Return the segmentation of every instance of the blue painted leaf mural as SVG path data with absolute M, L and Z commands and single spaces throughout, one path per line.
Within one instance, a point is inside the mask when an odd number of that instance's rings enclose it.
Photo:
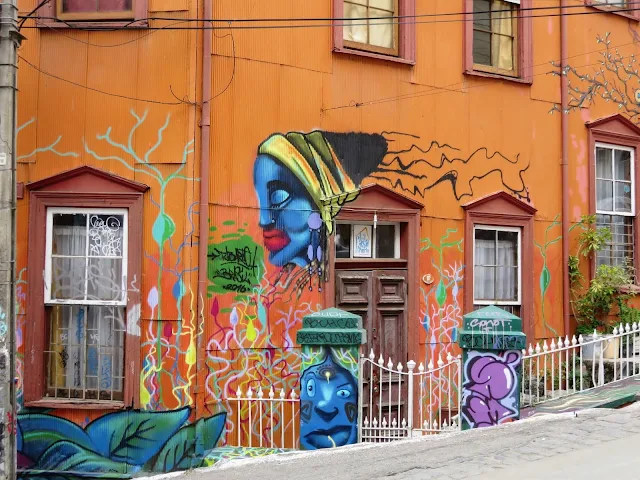
M 74 443 L 66 441 L 60 441 L 45 451 L 40 458 L 34 468 L 36 470 L 68 472 L 79 473 L 118 473 L 122 474 L 127 473 L 134 473 L 140 469 L 140 467 L 132 466 L 105 458 L 90 450 L 84 448 Z
M 152 227 L 152 235 L 157 244 L 161 245 L 175 233 L 176 227 L 174 222 L 166 213 L 162 213 L 158 215 L 158 216 Z
M 183 470 L 199 466 L 202 461 L 202 456 L 196 456 L 196 435 L 198 431 L 203 432 L 203 447 L 205 455 L 216 446 L 223 431 L 226 421 L 226 413 L 223 412 L 206 419 L 202 419 L 198 420 L 197 424 L 191 424 L 180 429 L 164 446 L 155 459 L 150 462 L 148 469 L 155 472 L 168 472 L 176 470 Z
M 143 411 L 119 412 L 106 415 L 89 424 L 85 430 L 100 454 L 113 460 L 138 465 L 143 465 L 158 452 L 167 441 L 177 432 L 180 427 L 188 418 L 190 411 L 189 406 L 179 410 L 163 412 Z
M 203 420 L 203 443 L 205 451 L 215 448 L 223 432 L 226 422 L 227 414 L 223 412 Z
M 92 445 L 91 441 L 83 429 L 72 422 L 58 417 L 44 414 L 25 414 L 18 417 L 22 439 L 20 451 L 24 455 L 32 459 L 37 459 L 50 447 L 61 440 L 65 440 L 73 442 L 80 446 L 91 449 Z
M 436 299 L 437 301 L 439 306 L 441 307 L 445 304 L 447 296 L 447 290 L 444 283 L 442 279 L 441 278 L 437 288 L 436 295 Z

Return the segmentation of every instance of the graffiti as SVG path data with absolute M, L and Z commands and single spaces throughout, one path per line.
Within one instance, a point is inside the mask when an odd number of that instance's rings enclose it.
M 321 347 L 315 350 L 312 346 L 310 358 L 315 358 L 317 362 L 310 364 L 304 368 L 301 380 L 300 407 L 300 448 L 306 450 L 337 447 L 355 443 L 357 439 L 357 414 L 358 390 L 357 377 L 352 369 L 342 365 L 341 358 L 347 357 L 356 362 L 358 348 L 343 350 Z
M 534 244 L 538 249 L 543 259 L 543 268 L 542 268 L 539 280 L 539 284 L 541 300 L 541 316 L 543 327 L 551 332 L 555 338 L 559 334 L 547 323 L 545 311 L 546 295 L 551 282 L 551 275 L 547 263 L 547 253 L 548 247 L 558 242 L 562 239 L 561 234 L 551 240 L 548 239 L 549 231 L 555 227 L 560 225 L 558 219 L 560 215 L 557 215 L 549 226 L 545 229 L 544 242 L 542 245 L 534 240 Z
M 64 418 L 44 413 L 19 413 L 16 434 L 18 465 L 21 479 L 43 472 L 62 472 L 69 471 L 81 476 L 116 474 L 133 474 L 140 471 L 155 472 L 168 472 L 198 467 L 204 464 L 204 459 L 217 445 L 224 429 L 226 416 L 224 412 L 186 424 L 192 410 L 188 407 L 168 412 L 136 411 L 125 411 L 106 414 L 81 427 Z
M 460 297 L 462 289 L 464 265 L 455 259 L 452 264 L 445 266 L 445 255 L 449 253 L 457 256 L 462 253 L 463 239 L 453 240 L 449 237 L 457 233 L 457 229 L 447 229 L 437 244 L 426 238 L 421 240 L 422 247 L 419 252 L 434 251 L 431 261 L 432 267 L 436 270 L 439 276 L 438 282 L 434 282 L 428 290 L 422 287 L 421 324 L 427 336 L 426 340 L 428 344 L 424 365 L 428 364 L 441 356 L 445 357 L 449 354 L 455 354 L 454 349 L 458 330 L 462 322 L 462 305 Z M 446 375 L 439 375 L 434 377 L 433 394 L 423 399 L 420 403 L 421 413 L 428 409 L 435 413 L 439 411 L 439 398 L 456 398 L 458 390 L 457 376 L 450 377 Z M 424 390 L 429 391 L 428 385 L 423 383 Z M 426 383 L 426 378 L 421 380 Z M 440 352 L 435 351 L 439 348 Z
M 460 337 L 460 346 L 464 348 L 477 349 L 492 349 L 501 350 L 521 348 L 525 347 L 524 341 L 521 336 L 515 335 L 511 335 L 502 332 L 494 333 L 481 333 L 478 331 L 477 335 L 471 334 L 462 334 Z
M 326 344 L 333 345 L 359 345 L 363 336 L 359 333 L 337 332 L 299 332 L 298 337 L 298 343 L 305 344 L 309 344 L 322 345 Z
M 62 136 L 58 136 L 58 138 L 46 147 L 39 147 L 24 155 L 18 155 L 16 161 L 19 163 L 35 163 L 29 160 L 41 153 L 50 152 L 59 157 L 72 157 L 76 158 L 80 156 L 74 152 L 61 152 L 56 149 L 57 146 L 62 139 Z M 36 124 L 36 118 L 31 118 L 30 120 L 16 128 L 16 134 L 19 135 L 21 131 L 30 126 Z
M 519 412 L 519 402 L 518 381 L 521 365 L 521 353 L 517 351 L 506 351 L 498 354 L 486 352 L 470 351 L 464 365 L 464 375 L 462 409 L 463 420 L 472 428 L 479 428 L 497 425 L 511 419 L 516 419 Z
M 1 305 L 0 306 L 0 342 L 4 344 L 8 330 L 7 320 L 7 316 L 3 309 Z
M 236 233 L 223 235 L 224 239 L 231 235 L 231 239 L 219 243 L 209 244 L 208 249 L 208 256 L 207 275 L 212 284 L 208 288 L 208 292 L 223 293 L 230 292 L 247 293 L 252 291 L 254 286 L 258 285 L 262 276 L 263 258 L 263 249 L 253 241 L 251 237 L 245 234 Z M 217 231 L 216 227 L 211 227 L 212 232 Z
M 555 76 L 567 76 L 569 100 L 565 113 L 579 111 L 592 105 L 599 98 L 617 105 L 619 111 L 633 122 L 638 123 L 640 114 L 640 100 L 635 93 L 640 87 L 640 75 L 637 68 L 635 53 L 625 58 L 618 50 L 611 47 L 610 33 L 606 33 L 604 37 L 597 35 L 596 42 L 605 46 L 604 51 L 598 52 L 601 59 L 597 61 L 598 67 L 593 71 L 581 73 L 578 68 L 568 65 L 562 70 L 550 72 Z M 562 112 L 561 106 L 556 104 L 549 113 Z M 558 62 L 551 62 L 556 69 L 561 67 Z
M 219 447 L 206 456 L 203 462 L 203 466 L 211 466 L 229 461 L 242 459 L 259 458 L 276 454 L 285 453 L 290 450 L 281 448 L 233 447 Z
M 276 133 L 260 144 L 254 166 L 254 185 L 260 208 L 259 225 L 263 233 L 263 242 L 269 253 L 269 263 L 280 268 L 290 264 L 308 268 L 309 279 L 314 273 L 321 282 L 326 271 L 326 237 L 333 232 L 333 222 L 344 205 L 357 197 L 361 181 L 368 178 L 390 183 L 393 187 L 414 195 L 424 196 L 427 191 L 443 182 L 450 182 L 456 200 L 473 195 L 473 181 L 482 179 L 493 173 L 499 175 L 506 190 L 529 201 L 529 195 L 522 177 L 529 167 L 519 156 L 512 160 L 499 153 L 489 154 L 486 148 L 478 149 L 466 158 L 460 158 L 458 149 L 432 141 L 427 151 L 416 145 L 418 137 L 396 133 L 370 134 L 315 131 L 309 133 L 290 132 L 284 135 Z

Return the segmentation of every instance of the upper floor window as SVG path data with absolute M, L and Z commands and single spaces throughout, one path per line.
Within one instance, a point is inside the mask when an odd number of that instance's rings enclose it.
M 412 17 L 415 13 L 415 0 L 333 0 L 333 17 L 337 19 L 334 24 L 334 50 L 339 52 L 356 54 L 392 60 L 404 63 L 413 63 L 415 55 L 415 23 Z
M 344 17 L 352 20 L 346 20 L 343 30 L 344 45 L 351 48 L 368 50 L 381 53 L 394 55 L 398 55 L 398 21 L 394 17 L 398 17 L 398 0 L 344 0 Z
M 54 26 L 67 27 L 71 25 L 75 27 L 91 27 L 93 22 L 100 22 L 100 26 L 130 26 L 137 27 L 146 26 L 148 14 L 148 0 L 51 0 L 38 11 L 40 17 L 37 21 L 37 25 L 44 26 Z
M 589 6 L 602 10 L 611 12 L 611 13 L 636 20 L 640 20 L 640 12 L 637 7 L 635 0 L 584 0 L 584 3 Z
M 596 144 L 595 168 L 596 172 L 596 223 L 598 227 L 607 227 L 611 233 L 611 241 L 596 254 L 596 266 L 604 264 L 614 266 L 633 265 L 634 255 L 635 186 L 634 181 L 634 150 L 631 148 L 606 144 Z
M 136 0 L 58 0 L 57 7 L 58 18 L 64 19 L 67 18 L 108 18 L 127 19 L 134 18 L 134 12 L 133 7 Z
M 465 24 L 466 43 L 465 60 L 465 69 L 467 73 L 479 72 L 483 74 L 496 75 L 530 81 L 531 51 L 531 22 L 530 15 L 521 15 L 521 9 L 530 7 L 531 0 L 466 0 L 466 11 L 469 15 Z

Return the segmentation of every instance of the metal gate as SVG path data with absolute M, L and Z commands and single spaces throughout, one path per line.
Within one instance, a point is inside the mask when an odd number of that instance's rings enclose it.
M 435 366 L 431 360 L 426 369 L 422 363 L 416 368 L 416 362 L 410 361 L 404 366 L 400 363 L 395 364 L 390 357 L 386 363 L 381 354 L 376 361 L 376 356 L 372 350 L 368 357 L 360 356 L 358 436 L 359 442 L 385 442 L 429 434 L 433 434 L 460 429 L 461 371 L 461 358 L 446 354 L 446 361 L 439 357 Z

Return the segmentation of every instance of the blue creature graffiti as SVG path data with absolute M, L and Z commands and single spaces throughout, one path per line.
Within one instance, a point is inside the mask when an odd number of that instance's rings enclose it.
M 517 380 L 521 363 L 521 354 L 517 351 L 507 351 L 500 354 L 495 354 L 487 352 L 471 351 L 465 363 L 464 374 L 462 413 L 465 422 L 472 428 L 479 428 L 497 425 L 511 419 L 515 419 L 518 415 L 519 394 L 517 390 Z
M 332 353 L 327 353 L 322 363 L 308 367 L 303 373 L 301 384 L 300 437 L 300 445 L 302 449 L 309 450 L 342 446 L 355 443 L 357 439 L 357 383 L 351 372 L 342 366 L 333 357 Z

